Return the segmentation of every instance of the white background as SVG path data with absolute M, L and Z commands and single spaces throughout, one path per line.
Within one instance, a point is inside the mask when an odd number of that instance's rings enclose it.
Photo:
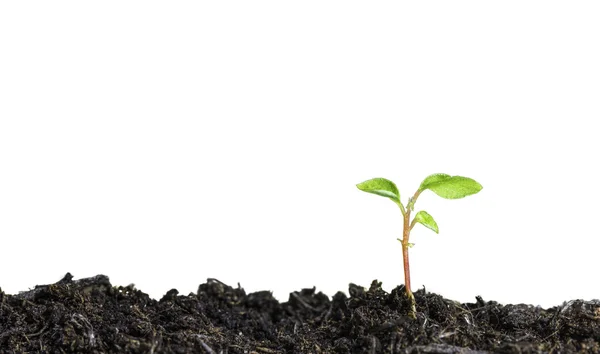
M 411 256 L 413 290 L 426 289 L 463 302 L 474 302 L 476 294 L 503 303 L 526 303 L 550 307 L 571 299 L 599 298 L 598 178 L 600 70 L 600 9 L 597 2 L 520 1 L 335 2 L 319 1 L 161 2 L 2 2 L 0 13 L 0 287 L 9 294 L 57 281 L 68 271 L 77 278 L 106 274 L 114 285 L 132 284 L 158 299 L 172 287 L 187 295 L 210 277 L 251 291 L 270 290 L 283 302 L 290 292 L 313 286 L 330 296 L 352 282 L 368 287 L 377 278 L 387 292 L 403 282 L 400 245 L 401 221 L 399 209 L 389 200 L 359 191 L 354 185 L 375 176 L 395 180 L 405 202 L 426 175 L 437 172 L 473 177 L 485 187 L 479 194 L 460 200 L 444 200 L 429 192 L 423 193 L 415 206 L 432 214 L 440 226 L 439 236 L 419 225 L 413 230 Z

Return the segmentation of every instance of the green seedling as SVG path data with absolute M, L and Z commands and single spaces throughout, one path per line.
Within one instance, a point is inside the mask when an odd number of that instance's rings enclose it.
M 482 188 L 481 184 L 470 178 L 459 176 L 452 176 L 445 174 L 432 174 L 423 180 L 418 190 L 408 200 L 406 207 L 401 203 L 399 190 L 392 181 L 382 178 L 376 178 L 357 184 L 358 189 L 388 198 L 398 205 L 403 217 L 403 239 L 398 238 L 402 245 L 405 283 L 406 294 L 411 304 L 411 309 L 409 314 L 412 318 L 416 318 L 416 302 L 410 286 L 410 273 L 408 249 L 414 245 L 409 242 L 410 232 L 417 222 L 439 234 L 438 225 L 431 215 L 424 211 L 418 211 L 411 221 L 411 212 L 414 211 L 414 206 L 419 195 L 426 190 L 430 190 L 439 196 L 446 199 L 459 199 L 479 192 Z

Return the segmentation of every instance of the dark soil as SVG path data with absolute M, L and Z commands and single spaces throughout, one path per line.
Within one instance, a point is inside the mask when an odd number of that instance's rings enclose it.
M 503 305 L 477 297 L 475 303 L 462 304 L 422 290 L 415 292 L 418 313 L 416 321 L 407 316 L 409 308 L 402 285 L 389 293 L 381 290 L 381 284 L 374 280 L 368 290 L 350 283 L 348 297 L 340 291 L 331 298 L 311 288 L 291 293 L 287 302 L 279 303 L 268 290 L 247 294 L 241 287 L 233 288 L 213 278 L 200 285 L 196 294 L 182 296 L 174 289 L 157 301 L 132 286 L 114 288 L 105 275 L 74 281 L 68 274 L 56 284 L 38 286 L 33 290 L 14 295 L 5 294 L 0 289 L 0 353 L 308 353 L 600 353 L 600 301 L 571 301 L 547 310 L 529 305 Z

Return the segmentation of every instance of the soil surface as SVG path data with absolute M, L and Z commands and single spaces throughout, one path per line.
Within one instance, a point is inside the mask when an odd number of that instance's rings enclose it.
M 200 285 L 196 294 L 181 295 L 173 289 L 158 301 L 132 286 L 113 286 L 104 275 L 74 281 L 72 275 L 68 274 L 55 284 L 37 286 L 32 290 L 15 295 L 4 294 L 0 288 L 0 353 L 11 353 L 272 353 L 583 353 L 600 353 L 600 301 L 573 300 L 549 309 L 525 305 L 503 305 L 477 297 L 474 303 L 458 303 L 422 289 L 414 293 L 417 303 L 417 320 L 407 316 L 409 307 L 402 285 L 389 293 L 383 291 L 379 282 L 373 281 L 368 289 L 353 284 L 349 285 L 349 297 L 340 291 L 331 298 L 312 288 L 291 293 L 287 302 L 279 303 L 268 290 L 247 294 L 241 287 L 234 288 L 212 278 Z

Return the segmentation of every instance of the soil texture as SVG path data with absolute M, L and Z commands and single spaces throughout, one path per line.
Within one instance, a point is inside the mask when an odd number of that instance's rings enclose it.
M 339 292 L 330 297 L 312 288 L 291 293 L 287 302 L 279 303 L 268 290 L 248 294 L 239 286 L 234 288 L 212 278 L 198 287 L 197 294 L 181 295 L 174 288 L 157 301 L 133 286 L 113 286 L 105 275 L 76 280 L 69 274 L 55 284 L 37 286 L 32 290 L 13 295 L 5 294 L 0 288 L 0 353 L 204 353 L 217 354 L 252 353 L 256 354 L 293 353 L 430 353 L 454 354 L 507 353 L 600 353 L 600 301 L 573 300 L 548 309 L 523 304 L 503 305 L 477 297 L 473 303 L 459 303 L 421 289 L 414 293 L 417 304 L 417 320 L 408 316 L 409 305 L 402 285 L 387 293 L 381 289 L 381 283 L 374 280 L 368 289 L 351 283 L 347 295 Z

